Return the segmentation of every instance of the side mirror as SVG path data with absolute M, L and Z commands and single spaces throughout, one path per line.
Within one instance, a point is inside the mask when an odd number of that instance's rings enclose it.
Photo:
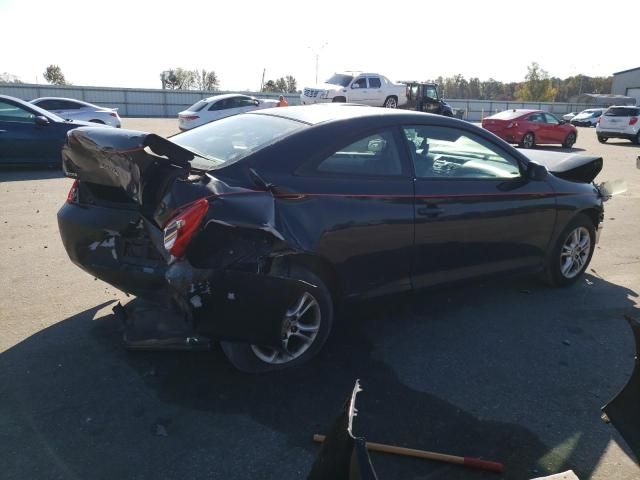
M 46 126 L 50 124 L 50 122 L 48 118 L 44 116 L 40 115 L 38 116 L 36 116 L 34 120 L 35 120 L 36 125 L 41 126 Z
M 530 161 L 527 165 L 526 175 L 529 180 L 540 181 L 545 180 L 548 175 L 548 171 L 546 167 L 542 165 Z
M 566 124 L 567 122 L 567 121 L 563 119 L 559 119 L 560 124 Z
M 351 86 L 352 89 L 355 89 L 360 88 L 358 83 L 353 83 Z

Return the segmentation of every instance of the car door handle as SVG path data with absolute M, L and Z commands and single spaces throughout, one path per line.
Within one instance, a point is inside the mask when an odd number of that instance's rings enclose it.
M 429 206 L 418 208 L 417 210 L 417 214 L 421 216 L 429 217 L 431 218 L 436 217 L 445 212 L 444 211 L 444 210 L 440 208 L 435 205 L 427 205 Z

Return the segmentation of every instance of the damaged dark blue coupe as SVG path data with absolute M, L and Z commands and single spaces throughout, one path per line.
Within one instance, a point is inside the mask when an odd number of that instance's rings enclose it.
M 503 273 L 542 273 L 552 285 L 569 285 L 583 274 L 592 256 L 603 217 L 604 194 L 593 181 L 602 168 L 602 158 L 571 153 L 517 150 L 487 131 L 460 120 L 416 112 L 331 104 L 263 110 L 226 118 L 167 139 L 143 132 L 81 127 L 70 132 L 63 150 L 63 171 L 75 181 L 58 216 L 61 237 L 71 260 L 85 271 L 140 299 L 116 310 L 131 329 L 125 336 L 130 348 L 143 348 L 161 343 L 219 341 L 231 362 L 243 371 L 266 371 L 303 363 L 319 351 L 331 331 L 336 306 L 344 299 L 369 297 Z

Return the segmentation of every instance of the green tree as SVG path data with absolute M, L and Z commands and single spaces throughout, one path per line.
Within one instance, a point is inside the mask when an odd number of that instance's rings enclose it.
M 284 77 L 281 77 L 277 79 L 275 83 L 276 87 L 279 92 L 286 92 L 288 87 L 287 82 Z
M 533 62 L 530 66 L 527 67 L 528 71 L 524 81 L 517 89 L 515 93 L 517 99 L 523 101 L 553 101 L 557 93 L 557 89 L 553 87 L 547 71 L 541 68 L 537 62 Z
M 48 66 L 43 74 L 44 77 L 47 82 L 56 85 L 71 85 L 65 78 L 60 67 L 54 64 Z
M 178 68 L 168 70 L 163 78 L 161 74 L 161 80 L 163 80 L 163 88 L 179 90 L 186 90 L 195 88 L 196 84 L 196 75 L 197 71 L 192 71 L 178 67 Z
M 5 83 L 10 83 L 19 84 L 24 83 L 16 76 L 7 72 L 2 72 L 4 73 L 0 73 L 0 84 Z
M 196 89 L 200 90 L 204 90 L 213 91 L 217 90 L 219 83 L 218 77 L 214 71 L 207 71 L 204 69 L 198 70 L 193 70 L 194 81 L 194 85 Z
M 278 91 L 278 89 L 275 81 L 273 80 L 268 80 L 264 85 L 262 91 L 265 92 L 274 92 Z
M 285 78 L 287 86 L 286 91 L 288 93 L 295 93 L 297 90 L 297 83 L 296 78 L 288 74 Z

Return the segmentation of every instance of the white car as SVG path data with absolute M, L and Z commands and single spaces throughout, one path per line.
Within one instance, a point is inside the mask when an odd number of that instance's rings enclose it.
M 179 129 L 183 131 L 229 116 L 254 110 L 274 107 L 278 106 L 278 101 L 271 99 L 259 99 L 250 96 L 238 94 L 223 94 L 206 98 L 197 102 L 186 110 L 179 112 L 178 116 L 179 122 Z
M 79 100 L 67 98 L 51 97 L 43 97 L 29 101 L 33 104 L 43 109 L 53 113 L 67 120 L 77 120 L 90 122 L 112 126 L 117 128 L 121 128 L 121 120 L 117 112 L 117 108 L 109 108 L 103 107 Z
M 610 138 L 620 138 L 627 139 L 636 144 L 640 144 L 640 107 L 636 106 L 611 106 L 600 117 L 596 126 L 596 132 L 598 140 L 603 144 Z
M 383 106 L 389 108 L 396 108 L 407 103 L 406 85 L 392 82 L 385 76 L 375 73 L 362 73 L 355 75 L 348 73 L 336 73 L 323 84 L 312 87 L 305 87 L 299 97 L 302 105 L 331 102 L 342 102 L 355 103 L 373 106 Z
M 562 119 L 566 121 L 570 121 L 572 119 L 577 115 L 577 112 L 569 112 L 571 113 L 564 114 L 562 117 Z
M 576 126 L 592 127 L 596 125 L 600 117 L 606 110 L 606 108 L 595 108 L 591 109 L 587 109 L 581 112 L 575 116 L 571 119 L 571 123 Z

